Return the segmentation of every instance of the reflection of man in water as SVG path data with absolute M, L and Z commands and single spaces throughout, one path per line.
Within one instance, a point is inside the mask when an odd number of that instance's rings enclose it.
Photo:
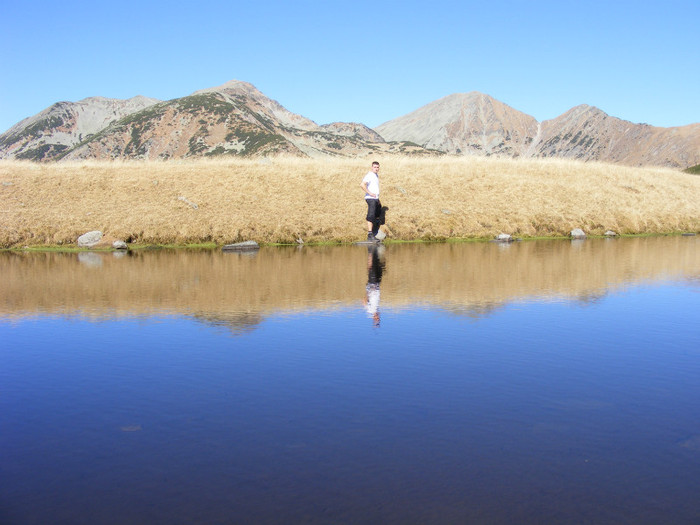
M 365 308 L 367 312 L 372 318 L 375 326 L 379 327 L 380 321 L 379 307 L 380 299 L 380 285 L 385 264 L 381 256 L 384 250 L 384 246 L 368 246 L 368 281 L 366 287 L 366 295 L 364 301 Z

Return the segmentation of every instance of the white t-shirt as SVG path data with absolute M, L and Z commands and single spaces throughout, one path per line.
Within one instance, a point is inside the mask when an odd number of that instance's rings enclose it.
M 366 181 L 368 191 L 376 196 L 377 200 L 379 197 L 379 180 L 378 175 L 371 171 L 364 176 L 362 182 L 365 183 Z M 365 199 L 370 199 L 375 198 L 366 193 Z
M 366 311 L 371 317 L 378 312 L 380 303 L 380 289 L 378 285 L 374 284 L 369 284 L 366 286 L 367 296 L 367 302 L 365 306 Z

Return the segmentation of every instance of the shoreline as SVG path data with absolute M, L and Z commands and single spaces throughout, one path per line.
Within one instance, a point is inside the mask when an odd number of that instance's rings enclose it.
M 470 243 L 481 244 L 485 243 L 510 244 L 518 242 L 549 241 L 597 240 L 604 239 L 610 240 L 631 238 L 658 237 L 692 237 L 697 236 L 699 232 L 681 232 L 644 233 L 636 234 L 617 234 L 613 236 L 599 235 L 587 235 L 583 238 L 577 238 L 569 236 L 525 237 L 514 238 L 509 241 L 502 241 L 492 238 L 454 238 L 425 240 L 427 239 L 415 239 L 409 240 L 391 239 L 378 244 L 385 246 L 405 244 L 461 244 Z M 106 246 L 92 248 L 62 245 L 30 245 L 19 247 L 0 248 L 0 252 L 40 252 L 63 253 L 83 253 L 87 252 L 100 253 L 118 253 L 166 250 L 183 250 L 216 251 L 222 250 L 225 244 L 206 243 L 166 244 L 134 244 L 128 245 L 127 249 L 118 249 Z M 343 242 L 330 242 L 302 243 L 259 243 L 260 248 L 278 248 L 329 247 L 354 246 L 360 241 Z

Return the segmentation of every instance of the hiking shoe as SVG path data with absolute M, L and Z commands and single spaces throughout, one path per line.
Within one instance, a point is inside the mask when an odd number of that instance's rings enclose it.
M 375 236 L 372 232 L 368 232 L 367 237 L 367 241 L 376 242 L 376 240 Z

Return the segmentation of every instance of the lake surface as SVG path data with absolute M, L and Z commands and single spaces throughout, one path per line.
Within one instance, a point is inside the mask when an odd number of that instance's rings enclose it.
M 0 524 L 380 523 L 700 523 L 700 239 L 692 236 L 607 240 L 387 245 L 374 250 L 362 246 L 265 248 L 254 254 L 157 250 L 115 254 L 0 253 Z

